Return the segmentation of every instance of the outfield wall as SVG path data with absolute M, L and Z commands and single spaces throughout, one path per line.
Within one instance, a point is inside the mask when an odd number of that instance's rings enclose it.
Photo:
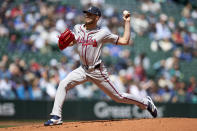
M 110 119 L 133 118 L 142 118 L 146 117 L 150 118 L 151 117 L 149 113 L 145 110 L 143 111 L 141 110 L 136 106 L 124 104 L 116 103 L 112 101 L 92 101 L 85 100 L 81 101 L 68 101 L 64 103 L 63 112 L 63 119 L 66 120 L 87 120 Z M 51 112 L 53 104 L 53 101 L 16 101 L 18 100 L 12 101 L 8 101 L 0 100 L 0 119 L 47 119 L 50 112 Z M 160 103 L 156 104 L 158 108 L 158 116 L 161 117 L 197 117 L 197 104 L 175 103 Z

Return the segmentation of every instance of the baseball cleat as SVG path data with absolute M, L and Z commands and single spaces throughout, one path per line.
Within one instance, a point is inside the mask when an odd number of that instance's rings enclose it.
M 63 122 L 59 116 L 55 115 L 51 115 L 51 117 L 48 121 L 44 123 L 44 126 L 50 126 L 57 125 L 61 125 Z
M 148 105 L 147 109 L 154 118 L 158 117 L 157 116 L 157 111 L 158 113 L 157 109 L 152 100 L 148 95 L 147 97 L 148 101 Z

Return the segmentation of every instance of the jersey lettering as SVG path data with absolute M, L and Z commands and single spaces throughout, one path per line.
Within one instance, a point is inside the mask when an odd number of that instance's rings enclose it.
M 95 39 L 93 41 L 92 39 L 86 40 L 82 39 L 84 38 L 78 37 L 77 42 L 82 44 L 82 46 L 91 45 L 94 47 L 97 47 L 97 43 Z

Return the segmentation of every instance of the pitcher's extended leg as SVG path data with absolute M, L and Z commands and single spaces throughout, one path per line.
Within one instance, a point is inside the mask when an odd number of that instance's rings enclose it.
M 67 77 L 60 82 L 57 90 L 54 103 L 51 115 L 56 115 L 60 117 L 61 117 L 62 113 L 62 108 L 66 95 L 67 91 L 75 86 L 83 83 L 87 81 L 87 79 L 84 69 L 81 67 L 78 68 L 68 74 Z
M 121 103 L 134 104 L 138 106 L 142 109 L 146 109 L 148 105 L 148 99 L 146 98 L 142 98 L 139 96 L 138 96 L 131 94 L 125 93 L 120 91 L 118 87 L 113 84 L 109 78 L 108 75 L 106 68 L 103 65 L 103 67 L 99 69 L 99 73 L 97 70 L 97 74 L 100 74 L 98 79 L 97 77 L 97 79 L 93 78 L 90 76 L 92 81 L 108 95 L 115 101 Z

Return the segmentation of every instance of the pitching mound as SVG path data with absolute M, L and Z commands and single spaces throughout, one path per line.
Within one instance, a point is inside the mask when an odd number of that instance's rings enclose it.
M 0 128 L 0 131 L 50 131 L 54 130 L 63 131 L 197 131 L 197 119 L 187 118 L 159 118 L 155 119 L 140 119 L 128 120 L 102 121 L 92 121 L 72 122 L 66 122 L 59 126 L 54 126 L 44 127 L 43 124 L 34 124 L 36 123 L 31 124 L 25 123 L 24 125 L 20 125 L 16 127 Z M 16 124 L 17 125 L 20 123 Z

